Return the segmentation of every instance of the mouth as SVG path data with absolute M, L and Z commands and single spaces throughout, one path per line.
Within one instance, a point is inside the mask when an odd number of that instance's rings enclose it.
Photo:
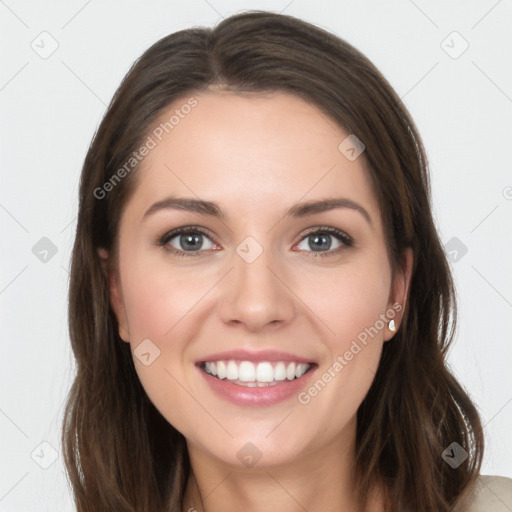
M 230 360 L 203 361 L 196 364 L 206 374 L 218 380 L 228 381 L 232 384 L 243 387 L 258 388 L 283 385 L 300 379 L 318 365 L 312 361 L 308 363 L 297 361 L 261 361 L 235 360 Z

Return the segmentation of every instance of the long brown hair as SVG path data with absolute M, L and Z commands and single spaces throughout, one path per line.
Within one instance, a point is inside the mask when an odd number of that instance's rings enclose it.
M 119 171 L 146 139 L 154 123 L 174 100 L 205 91 L 210 84 L 234 92 L 279 91 L 297 95 L 322 111 L 347 132 L 356 135 L 366 146 L 363 154 L 382 213 L 392 272 L 401 266 L 404 247 L 413 248 L 414 260 L 408 303 L 398 332 L 384 347 L 376 377 L 357 414 L 356 477 L 362 505 L 375 484 L 384 485 L 387 497 L 386 510 L 449 511 L 468 491 L 479 473 L 483 450 L 482 426 L 474 404 L 446 366 L 446 354 L 455 332 L 456 309 L 455 294 L 450 270 L 433 221 L 430 205 L 430 187 L 426 154 L 413 120 L 392 87 L 368 59 L 344 40 L 294 17 L 261 11 L 253 11 L 231 16 L 213 28 L 194 28 L 174 33 L 156 42 L 134 63 L 115 94 L 89 148 L 81 173 L 78 221 L 72 257 L 69 296 L 69 331 L 77 372 L 66 405 L 62 434 L 64 457 L 78 512 L 180 512 L 190 465 L 184 436 L 165 420 L 149 400 L 137 376 L 129 346 L 119 338 L 116 318 L 110 305 L 108 280 L 97 250 L 103 248 L 110 252 L 109 267 L 115 269 L 119 219 L 123 206 L 136 187 L 137 167 L 119 179 Z M 442 452 L 455 441 L 469 454 L 466 460 L 455 470 L 443 460 Z

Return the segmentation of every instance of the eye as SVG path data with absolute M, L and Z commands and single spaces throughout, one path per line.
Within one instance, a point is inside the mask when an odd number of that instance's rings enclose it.
M 158 239 L 157 244 L 163 247 L 170 252 L 178 256 L 199 256 L 206 250 L 212 249 L 216 244 L 212 242 L 208 233 L 201 228 L 194 226 L 187 226 L 171 230 Z M 298 245 L 300 251 L 312 252 L 314 257 L 321 257 L 333 255 L 338 253 L 345 248 L 353 246 L 354 242 L 351 237 L 339 229 L 328 227 L 320 227 L 310 231 L 301 241 Z M 334 237 L 338 242 L 338 247 L 332 249 L 332 240 Z M 310 248 L 301 248 L 300 245 L 306 243 Z M 210 247 L 203 247 L 204 242 L 211 243 Z
M 204 241 L 209 241 L 210 244 L 215 245 L 210 240 L 206 232 L 197 227 L 191 226 L 178 228 L 164 234 L 158 241 L 158 245 L 163 246 L 171 252 L 179 256 L 197 256 L 205 250 L 213 248 L 211 247 L 203 247 Z
M 325 227 L 321 227 L 309 232 L 302 240 L 301 243 L 307 245 L 313 250 L 309 251 L 315 253 L 312 257 L 323 257 L 339 253 L 344 248 L 353 246 L 354 243 L 351 237 L 342 231 L 335 228 Z M 337 239 L 339 245 L 332 250 L 332 240 L 333 238 Z M 310 249 L 306 248 L 307 252 Z

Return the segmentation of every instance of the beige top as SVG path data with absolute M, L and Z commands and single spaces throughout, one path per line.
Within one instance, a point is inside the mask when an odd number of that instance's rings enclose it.
M 456 508 L 456 512 L 512 512 L 512 479 L 506 477 L 485 475 L 481 475 L 478 480 L 469 506 L 461 507 Z

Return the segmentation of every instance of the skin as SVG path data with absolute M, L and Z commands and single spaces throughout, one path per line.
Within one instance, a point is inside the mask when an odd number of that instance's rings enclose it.
M 117 316 L 121 338 L 135 348 L 148 337 L 161 353 L 148 367 L 134 357 L 135 367 L 147 394 L 166 419 L 186 437 L 193 471 L 187 485 L 183 510 L 298 511 L 357 511 L 352 475 L 357 410 L 373 381 L 383 344 L 395 335 L 386 325 L 306 406 L 295 397 L 270 407 L 245 407 L 228 403 L 211 392 L 193 361 L 216 352 L 238 348 L 283 350 L 316 361 L 318 377 L 349 349 L 353 340 L 397 303 L 405 307 L 412 265 L 411 251 L 405 253 L 405 264 L 392 281 L 380 211 L 371 187 L 363 155 L 351 162 L 337 149 L 348 134 L 313 106 L 296 97 L 283 93 L 237 95 L 229 92 L 213 91 L 194 95 L 199 104 L 146 156 L 139 169 L 137 189 L 123 209 L 119 229 L 119 266 L 110 276 L 111 300 Z M 155 242 L 174 227 L 197 225 L 212 233 L 203 240 L 199 256 L 178 257 Z M 170 195 L 198 198 L 218 203 L 226 215 L 222 220 L 191 212 L 168 209 L 157 212 L 141 221 L 150 205 Z M 342 196 L 358 203 L 371 215 L 371 225 L 359 211 L 343 207 L 302 218 L 284 217 L 284 211 L 295 203 Z M 326 226 L 338 228 L 355 240 L 351 248 L 332 235 L 330 249 L 323 247 L 324 258 L 315 257 L 314 243 L 305 231 Z M 247 236 L 252 236 L 264 250 L 250 265 L 235 250 Z M 255 467 L 245 467 L 236 454 L 249 441 L 263 454 Z M 191 253 L 177 235 L 166 246 Z M 189 97 L 176 101 L 161 117 L 166 120 Z M 369 509 L 380 510 L 381 503 L 376 490 Z M 397 330 L 402 316 L 395 316 Z

